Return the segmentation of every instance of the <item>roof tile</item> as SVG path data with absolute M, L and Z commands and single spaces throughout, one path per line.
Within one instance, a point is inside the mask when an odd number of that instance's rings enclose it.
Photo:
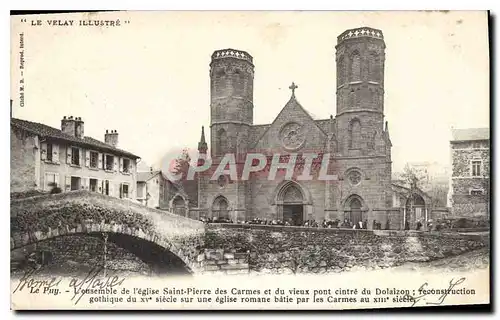
M 37 134 L 41 136 L 65 141 L 75 143 L 81 145 L 92 147 L 106 151 L 115 153 L 134 158 L 140 158 L 140 157 L 129 152 L 112 146 L 96 139 L 89 137 L 78 138 L 64 133 L 59 129 L 54 128 L 43 124 L 15 118 L 11 118 L 11 125 L 31 132 Z

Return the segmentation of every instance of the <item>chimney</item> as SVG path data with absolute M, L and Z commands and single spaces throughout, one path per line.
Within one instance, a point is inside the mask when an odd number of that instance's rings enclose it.
M 82 139 L 84 136 L 84 121 L 80 118 L 82 117 L 77 117 L 75 120 L 75 136 L 78 138 Z
M 118 143 L 118 134 L 116 130 L 111 130 L 110 133 L 107 129 L 106 131 L 105 136 L 105 143 L 110 145 L 114 147 L 117 147 Z
M 69 116 L 69 117 L 64 116 L 62 120 L 61 121 L 61 131 L 66 134 L 73 136 L 75 136 L 75 121 L 73 118 L 73 116 Z

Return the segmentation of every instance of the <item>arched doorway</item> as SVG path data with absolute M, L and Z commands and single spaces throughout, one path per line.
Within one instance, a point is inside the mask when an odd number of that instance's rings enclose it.
M 425 208 L 425 202 L 422 196 L 418 194 L 413 194 L 413 196 L 408 198 L 406 202 L 406 221 L 408 221 L 410 229 L 417 229 L 417 224 L 420 220 L 422 227 L 425 226 L 426 215 Z
M 303 196 L 301 191 L 297 185 L 293 184 L 289 184 L 284 188 L 282 192 L 283 210 L 283 222 L 288 223 L 293 226 L 299 226 L 303 224 L 304 217 L 304 213 Z
M 186 216 L 186 201 L 180 196 L 176 196 L 173 200 L 172 205 L 173 213 L 178 215 L 185 216 Z
M 229 219 L 229 206 L 228 202 L 226 198 L 222 196 L 218 196 L 214 201 L 212 208 L 212 217 L 225 218 Z
M 356 198 L 355 198 L 351 200 L 350 205 L 350 221 L 354 224 L 356 225 L 360 222 L 358 221 L 362 221 L 362 214 L 361 210 L 362 206 L 360 201 Z
M 363 202 L 362 198 L 357 195 L 351 195 L 351 196 L 347 198 L 344 204 L 344 215 L 346 220 L 352 225 L 358 225 L 359 221 L 363 221 L 363 211 L 366 211 L 363 207 Z

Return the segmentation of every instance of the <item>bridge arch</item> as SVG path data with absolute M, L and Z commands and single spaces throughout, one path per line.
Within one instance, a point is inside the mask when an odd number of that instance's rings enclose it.
M 149 265 L 157 274 L 191 274 L 200 271 L 194 260 L 198 254 L 199 246 L 187 248 L 168 240 L 154 232 L 144 231 L 142 229 L 132 228 L 122 224 L 90 224 L 88 225 L 80 225 L 75 228 L 71 228 L 68 226 L 62 226 L 46 231 L 24 232 L 13 232 L 11 235 L 11 251 L 48 240 L 71 235 L 85 235 L 95 237 L 102 237 L 106 235 L 107 241 L 127 250 Z

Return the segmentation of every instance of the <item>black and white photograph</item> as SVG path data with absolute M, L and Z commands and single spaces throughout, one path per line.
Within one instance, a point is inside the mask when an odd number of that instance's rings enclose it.
M 490 61 L 487 11 L 112 11 L 10 15 L 10 257 L 11 309 L 158 310 L 333 310 L 489 305 L 490 299 Z

